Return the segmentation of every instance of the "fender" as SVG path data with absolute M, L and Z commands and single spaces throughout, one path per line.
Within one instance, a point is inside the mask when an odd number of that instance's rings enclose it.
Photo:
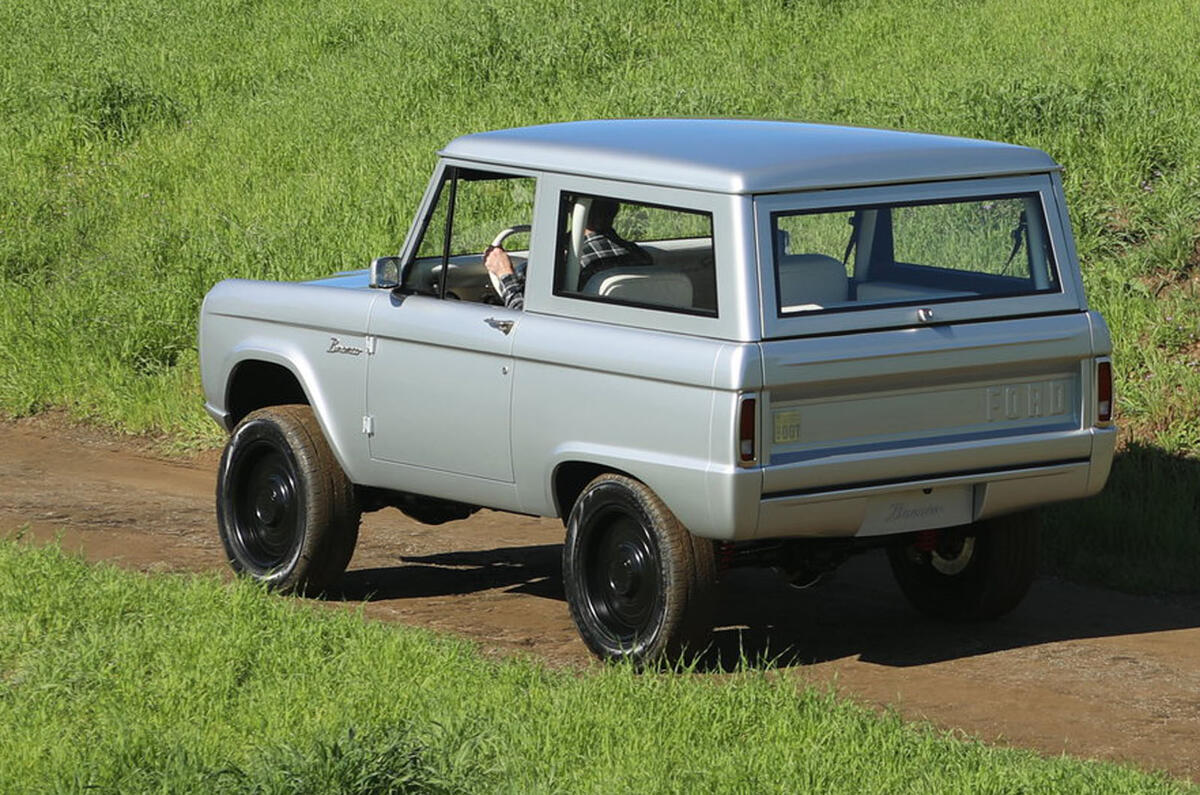
M 294 342 L 257 336 L 247 339 L 231 350 L 221 366 L 225 388 L 225 409 L 229 406 L 228 395 L 240 366 L 246 362 L 257 361 L 278 365 L 289 371 L 300 385 L 336 458 L 351 480 L 355 480 L 357 462 L 363 455 L 356 449 L 364 445 L 360 424 L 365 405 L 365 398 L 361 390 L 355 390 L 358 400 L 352 402 L 346 395 L 330 396 L 326 379 L 319 377 L 308 353 Z M 364 355 L 361 365 L 362 377 L 365 383 L 366 364 Z M 327 379 L 336 383 L 338 379 Z
M 692 533 L 706 537 L 727 537 L 734 525 L 752 527 L 756 524 L 761 490 L 761 470 L 741 469 L 731 465 L 719 481 L 736 486 L 728 493 L 713 493 L 708 477 L 714 465 L 706 459 L 664 454 L 657 451 L 583 442 L 572 442 L 556 447 L 550 456 L 542 480 L 544 505 L 523 505 L 527 511 L 544 515 L 563 515 L 565 507 L 559 505 L 553 488 L 561 467 L 577 463 L 596 467 L 600 470 L 620 472 L 645 483 Z M 708 500 L 696 500 L 695 495 L 708 493 Z
M 229 391 L 239 366 L 250 360 L 278 365 L 293 375 L 303 391 L 340 465 L 352 479 L 359 475 L 367 450 L 362 432 L 368 355 L 365 342 L 365 329 L 371 305 L 379 294 L 365 287 L 365 275 L 351 273 L 340 287 L 327 283 L 292 284 L 247 280 L 226 280 L 212 287 L 202 306 L 200 332 L 201 371 L 208 411 L 228 428 L 232 421 Z

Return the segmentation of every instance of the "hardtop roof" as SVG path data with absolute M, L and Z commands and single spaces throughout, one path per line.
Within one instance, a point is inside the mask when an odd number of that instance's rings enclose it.
M 452 140 L 441 155 L 481 163 L 725 193 L 748 194 L 1049 172 L 1059 167 L 1045 152 L 1032 148 L 982 140 L 880 129 L 778 121 L 723 119 L 623 119 L 557 123 L 469 134 Z

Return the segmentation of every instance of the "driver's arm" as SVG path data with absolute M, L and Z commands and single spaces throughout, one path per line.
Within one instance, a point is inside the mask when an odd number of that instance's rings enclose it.
M 502 290 L 502 298 L 507 309 L 523 310 L 523 298 L 524 286 L 523 282 L 515 271 L 507 253 L 502 247 L 488 247 L 484 255 L 484 264 L 487 269 L 499 277 Z

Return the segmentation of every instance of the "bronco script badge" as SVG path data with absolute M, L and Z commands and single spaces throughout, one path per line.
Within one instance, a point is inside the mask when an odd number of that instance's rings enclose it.
M 326 353 L 336 353 L 357 356 L 363 352 L 363 348 L 352 346 L 342 344 L 339 338 L 335 337 L 330 337 L 331 341 Z

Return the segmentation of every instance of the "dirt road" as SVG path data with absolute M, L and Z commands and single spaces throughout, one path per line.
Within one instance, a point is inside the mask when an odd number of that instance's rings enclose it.
M 894 706 L 901 714 L 1008 744 L 1042 751 L 1127 761 L 1200 781 L 1200 599 L 1170 601 L 1133 597 L 1043 578 L 1015 614 L 987 626 L 945 626 L 920 617 L 903 602 L 880 555 L 869 555 L 845 566 L 828 586 L 797 592 L 767 572 L 738 570 L 723 584 L 717 636 L 722 648 L 781 652 L 788 671 L 870 704 Z M 369 617 L 426 626 L 471 637 L 491 651 L 527 650 L 555 664 L 586 664 L 591 661 L 568 616 L 558 570 L 563 531 L 559 522 L 482 511 L 465 521 L 429 528 L 390 510 L 365 516 L 360 542 L 344 585 L 343 599 L 355 606 L 370 595 L 364 610 Z M 0 425 L 0 535 L 26 527 L 38 540 L 61 536 L 65 547 L 140 570 L 227 571 L 212 515 L 215 452 L 184 461 L 156 458 L 146 446 L 43 419 Z

